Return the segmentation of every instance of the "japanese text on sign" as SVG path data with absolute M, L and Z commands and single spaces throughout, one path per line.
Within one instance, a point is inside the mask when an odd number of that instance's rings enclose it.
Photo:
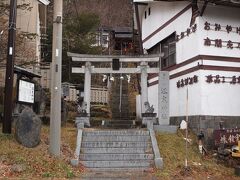
M 211 75 L 206 76 L 206 82 L 211 83 L 219 84 L 220 83 L 225 83 L 236 84 L 240 84 L 240 76 L 236 76 L 228 77 L 218 75 L 214 76 L 210 74 Z
M 213 24 L 210 24 L 210 23 L 206 21 L 204 25 L 204 29 L 208 31 L 211 30 L 220 31 L 224 31 L 228 33 L 233 32 L 239 34 L 240 34 L 240 27 L 234 27 L 231 25 L 222 26 L 222 25 L 217 23 Z
M 220 144 L 231 145 L 237 144 L 240 137 L 240 130 L 239 128 L 237 129 L 230 129 L 218 130 L 214 130 L 214 132 L 213 132 L 215 144 L 216 146 Z
M 195 24 L 189 28 L 184 32 L 180 32 L 182 33 L 180 35 L 176 35 L 176 41 L 178 41 L 182 39 L 187 36 L 188 36 L 192 33 L 196 32 L 197 28 L 197 24 Z
M 159 74 L 160 83 L 159 84 L 159 109 L 158 113 L 159 117 L 159 123 L 162 124 L 169 124 L 169 72 L 163 71 L 162 70 Z
M 189 77 L 184 79 L 178 80 L 176 84 L 177 84 L 177 88 L 184 87 L 184 86 L 191 85 L 198 82 L 198 76 L 194 75 L 193 77 Z
M 240 49 L 240 42 L 234 42 L 230 40 L 226 41 L 221 40 L 223 39 L 209 39 L 208 36 L 205 40 L 204 38 L 204 45 L 207 46 L 214 46 L 218 48 L 227 47 L 229 49 L 237 48 Z

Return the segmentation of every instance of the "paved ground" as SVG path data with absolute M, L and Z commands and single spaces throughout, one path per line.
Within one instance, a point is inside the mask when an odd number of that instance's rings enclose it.
M 156 180 L 158 179 L 151 174 L 152 173 L 146 172 L 85 172 L 81 177 L 82 180 Z

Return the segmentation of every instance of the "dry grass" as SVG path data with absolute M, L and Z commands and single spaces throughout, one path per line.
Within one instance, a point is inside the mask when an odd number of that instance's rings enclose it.
M 184 166 L 185 162 L 186 152 L 185 140 L 183 139 L 185 136 L 184 132 L 179 130 L 176 134 L 167 134 L 161 133 L 157 134 L 157 139 L 161 155 L 163 157 L 164 165 L 164 169 L 155 173 L 161 179 L 186 179 L 187 177 L 200 180 L 205 179 L 226 179 L 224 180 L 231 179 L 238 179 L 234 174 L 234 169 L 226 167 L 222 164 L 218 163 L 218 162 L 213 156 L 209 154 L 210 155 L 204 157 L 199 153 L 197 144 L 196 140 L 196 136 L 190 133 L 190 137 L 193 141 L 189 144 L 188 142 L 187 154 L 188 164 L 189 169 L 186 170 Z
M 30 176 L 33 179 L 52 178 L 61 179 L 78 177 L 82 174 L 84 169 L 80 167 L 75 168 L 71 166 L 69 161 L 73 157 L 73 153 L 75 149 L 77 132 L 73 124 L 68 124 L 64 127 L 62 127 L 61 132 L 62 136 L 61 151 L 62 153 L 60 158 L 50 156 L 48 151 L 49 145 L 49 126 L 43 126 L 41 134 L 41 142 L 36 148 L 25 148 L 16 141 L 13 135 L 8 135 L 2 134 L 2 131 L 0 127 L 0 179 L 5 177 L 5 179 L 13 178 L 14 179 L 29 179 Z M 198 152 L 195 136 L 191 133 L 192 142 L 189 146 L 188 151 L 188 163 L 190 170 L 188 171 L 184 171 L 185 148 L 184 132 L 178 131 L 178 134 L 157 134 L 157 138 L 161 155 L 164 161 L 164 170 L 157 170 L 153 173 L 160 179 L 166 180 L 169 179 L 201 179 L 227 180 L 238 179 L 234 174 L 234 169 L 225 167 L 225 166 L 218 163 L 216 159 L 210 155 L 206 157 L 202 157 Z M 12 169 L 13 165 L 20 165 L 25 168 L 19 172 L 17 172 Z
M 0 177 L 4 177 L 8 178 L 12 177 L 17 178 L 27 178 L 31 177 L 37 179 L 49 177 L 64 178 L 69 178 L 81 175 L 82 168 L 73 168 L 70 164 L 70 158 L 73 157 L 73 153 L 75 148 L 76 132 L 75 128 L 68 125 L 62 128 L 61 156 L 62 157 L 58 158 L 51 156 L 48 151 L 49 145 L 49 137 L 48 139 L 49 131 L 49 126 L 43 126 L 41 134 L 41 143 L 37 147 L 33 148 L 26 148 L 19 144 L 15 139 L 13 135 L 7 135 L 0 133 Z M 19 172 L 14 171 L 12 168 L 15 165 L 21 165 L 23 168 L 23 170 Z

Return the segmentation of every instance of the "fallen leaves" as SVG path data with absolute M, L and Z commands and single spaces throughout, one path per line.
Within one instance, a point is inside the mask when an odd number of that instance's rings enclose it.
M 5 135 L 0 133 L 0 177 L 13 178 L 11 177 L 23 178 L 30 177 L 39 179 L 40 178 L 48 177 L 57 178 L 66 178 L 77 177 L 84 171 L 84 167 L 80 166 L 76 167 L 72 167 L 70 163 L 71 156 L 73 157 L 75 149 L 71 148 L 71 146 L 74 147 L 73 141 L 76 141 L 76 131 L 68 131 L 68 129 L 73 129 L 73 126 L 65 128 L 62 132 L 61 153 L 61 158 L 54 157 L 49 154 L 49 126 L 43 126 L 41 133 L 41 143 L 37 147 L 33 148 L 28 148 L 24 147 L 16 142 L 13 136 Z M 72 141 L 70 146 L 69 143 L 70 139 Z

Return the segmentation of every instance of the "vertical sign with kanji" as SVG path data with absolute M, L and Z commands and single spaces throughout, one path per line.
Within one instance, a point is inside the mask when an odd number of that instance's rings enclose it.
M 160 125 L 169 125 L 169 72 L 167 71 L 160 71 L 159 73 L 158 96 L 158 120 Z

